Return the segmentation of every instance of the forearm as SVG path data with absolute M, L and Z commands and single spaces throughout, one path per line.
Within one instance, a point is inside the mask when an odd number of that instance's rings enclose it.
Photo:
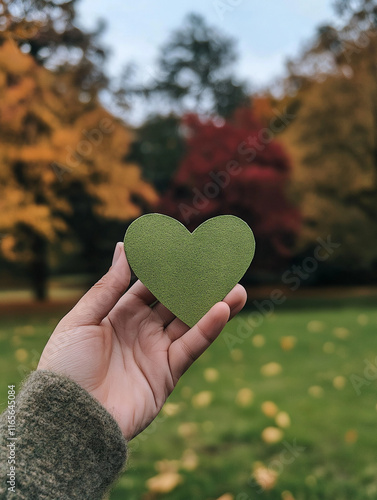
M 126 459 L 126 444 L 118 425 L 109 413 L 83 389 L 70 379 L 45 371 L 38 371 L 32 373 L 23 385 L 16 399 L 15 412 L 15 440 L 10 439 L 8 424 L 8 409 L 0 417 L 0 498 L 13 499 L 26 499 L 37 498 L 41 500 L 71 499 L 90 500 L 101 499 L 123 467 Z M 11 472 L 15 474 L 15 487 L 12 489 Z

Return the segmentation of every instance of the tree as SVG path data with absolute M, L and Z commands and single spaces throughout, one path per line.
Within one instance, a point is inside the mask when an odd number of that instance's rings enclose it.
M 92 259 L 98 250 L 94 240 L 101 237 L 99 220 L 113 220 L 126 221 L 140 215 L 148 204 L 156 202 L 157 197 L 154 191 L 141 177 L 140 168 L 124 161 L 132 136 L 123 124 L 112 116 L 95 101 L 81 102 L 82 87 L 78 86 L 74 72 L 51 71 L 39 65 L 30 54 L 23 54 L 11 37 L 0 46 L 0 132 L 2 139 L 0 146 L 0 232 L 4 235 L 0 242 L 3 257 L 24 266 L 32 281 L 36 296 L 41 299 L 45 298 L 49 263 L 49 249 L 52 245 L 62 247 L 61 252 L 71 251 L 79 246 Z M 87 231 L 86 225 L 92 221 L 92 231 Z
M 183 115 L 189 110 L 199 114 L 229 117 L 237 107 L 249 104 L 248 86 L 234 77 L 233 66 L 237 58 L 234 40 L 226 36 L 207 24 L 203 17 L 191 13 L 185 20 L 183 26 L 171 34 L 167 42 L 161 49 L 156 68 L 147 82 L 143 84 L 137 81 L 133 65 L 126 67 L 123 80 L 116 93 L 120 104 L 126 107 L 137 102 L 138 97 L 143 99 L 152 111 L 145 121 L 137 130 L 137 139 L 133 144 L 129 159 L 140 164 L 147 179 L 151 180 L 158 191 L 162 194 L 167 188 L 171 178 L 178 166 L 184 152 L 184 138 L 181 133 L 180 122 Z
M 377 32 L 375 22 L 376 2 L 364 0 L 356 2 L 341 1 L 337 3 L 345 23 L 341 28 L 330 26 L 322 27 L 312 48 L 303 54 L 290 69 L 294 70 L 288 83 L 296 92 L 290 99 L 290 104 L 298 110 L 296 119 L 280 138 L 290 152 L 294 160 L 293 183 L 303 217 L 303 227 L 299 241 L 298 250 L 302 253 L 311 253 L 319 237 L 329 236 L 341 246 L 324 265 L 326 273 L 337 273 L 331 277 L 343 280 L 352 273 L 353 279 L 371 279 L 377 268 L 377 228 L 375 223 L 377 216 L 377 86 L 375 77 L 377 42 Z M 324 72 L 312 66 L 313 61 L 327 61 Z
M 334 4 L 337 13 L 343 18 L 348 18 L 346 26 L 348 26 L 355 21 L 362 22 L 366 21 L 367 25 L 363 27 L 368 29 L 377 24 L 377 4 L 376 0 L 336 0 Z
M 140 128 L 136 130 L 137 140 L 132 143 L 127 160 L 142 166 L 145 179 L 151 182 L 160 194 L 165 192 L 176 169 L 183 155 L 185 148 L 185 143 L 184 138 L 180 130 L 181 126 L 181 119 L 173 114 L 165 117 L 159 116 L 153 116 L 146 120 Z
M 150 82 L 143 84 L 134 81 L 135 73 L 133 66 L 128 66 L 124 73 L 124 82 L 118 90 L 119 98 L 125 97 L 126 101 L 136 95 L 150 100 L 152 105 L 157 101 L 163 102 L 163 106 L 169 113 L 173 112 L 180 115 L 189 111 L 194 111 L 198 113 L 215 114 L 226 117 L 230 116 L 235 109 L 248 102 L 249 95 L 247 85 L 234 77 L 233 67 L 237 57 L 234 40 L 222 34 L 215 28 L 208 25 L 203 17 L 197 14 L 189 14 L 184 22 L 183 27 L 173 32 L 167 42 L 161 49 L 158 61 Z
M 355 60 L 363 51 L 369 47 L 371 41 L 376 37 L 377 29 L 377 0 L 335 0 L 334 6 L 339 18 L 337 25 L 326 24 L 319 27 L 312 43 L 295 59 L 288 60 L 287 67 L 289 76 L 285 81 L 286 94 L 292 95 L 297 91 L 314 81 L 323 80 L 330 75 L 334 75 Z
M 231 120 L 220 122 L 208 119 L 202 120 L 194 115 L 187 116 L 184 123 L 187 136 L 187 151 L 173 180 L 172 186 L 162 199 L 159 209 L 162 213 L 175 217 L 192 230 L 209 217 L 224 214 L 232 214 L 240 217 L 247 221 L 255 233 L 257 244 L 257 252 L 253 269 L 276 272 L 292 255 L 292 250 L 300 224 L 300 218 L 297 209 L 290 203 L 285 191 L 290 173 L 290 163 L 282 147 L 274 140 L 272 135 L 266 133 L 255 119 L 250 109 L 239 109 Z
M 10 36 L 41 65 L 54 70 L 61 69 L 75 74 L 75 82 L 86 94 L 85 99 L 95 98 L 97 91 L 107 85 L 107 79 L 101 69 L 107 53 L 100 43 L 99 38 L 103 31 L 105 25 L 101 21 L 94 32 L 85 32 L 76 27 L 76 5 L 78 0 L 0 0 L 0 38 L 5 39 Z

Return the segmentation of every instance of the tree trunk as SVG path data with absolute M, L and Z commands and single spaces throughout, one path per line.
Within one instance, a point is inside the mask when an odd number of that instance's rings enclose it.
M 29 271 L 32 289 L 36 300 L 43 301 L 47 299 L 48 295 L 48 287 L 49 269 L 47 259 L 47 243 L 45 239 L 38 235 L 33 235 L 32 247 L 33 259 L 30 264 Z

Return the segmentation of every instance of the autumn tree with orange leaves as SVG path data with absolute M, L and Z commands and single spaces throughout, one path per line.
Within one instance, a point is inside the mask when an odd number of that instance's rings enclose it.
M 297 116 L 279 138 L 292 155 L 294 168 L 292 178 L 294 192 L 302 213 L 303 223 L 296 251 L 302 254 L 311 254 L 319 236 L 323 238 L 329 237 L 340 246 L 323 265 L 323 281 L 359 281 L 369 282 L 377 278 L 377 106 L 376 66 L 377 62 L 377 2 L 373 0 L 359 0 L 352 2 L 341 0 L 336 3 L 344 24 L 341 28 L 330 25 L 320 27 L 314 45 L 289 65 L 290 75 L 286 83 L 287 97 L 284 103 Z
M 30 277 L 36 297 L 42 299 L 46 297 L 51 248 L 55 247 L 65 254 L 78 248 L 90 258 L 96 251 L 94 238 L 98 236 L 101 221 L 127 221 L 140 215 L 146 207 L 157 200 L 154 189 L 142 179 L 139 167 L 124 161 L 132 136 L 123 123 L 112 116 L 98 103 L 97 95 L 103 81 L 98 75 L 87 55 L 73 65 L 71 60 L 60 62 L 53 71 L 44 67 L 40 55 L 48 53 L 37 49 L 43 45 L 44 29 L 49 36 L 45 39 L 51 40 L 52 20 L 42 17 L 31 24 L 27 15 L 24 19 L 13 18 L 8 11 L 0 33 L 0 132 L 2 139 L 0 146 L 0 211 L 1 255 L 7 261 L 19 264 Z M 64 37 L 54 45 L 64 45 Z M 24 2 L 26 6 L 37 2 Z

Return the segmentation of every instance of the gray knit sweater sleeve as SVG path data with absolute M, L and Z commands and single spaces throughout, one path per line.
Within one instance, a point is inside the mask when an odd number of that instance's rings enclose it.
M 8 419 L 8 409 L 0 417 L 0 499 L 57 500 L 94 500 L 101 499 L 124 466 L 126 458 L 126 444 L 118 425 L 111 415 L 87 392 L 70 379 L 47 371 L 35 371 L 26 379 L 16 399 L 15 410 L 15 440 L 10 439 L 12 432 L 12 419 Z M 15 488 L 11 486 L 15 475 Z

